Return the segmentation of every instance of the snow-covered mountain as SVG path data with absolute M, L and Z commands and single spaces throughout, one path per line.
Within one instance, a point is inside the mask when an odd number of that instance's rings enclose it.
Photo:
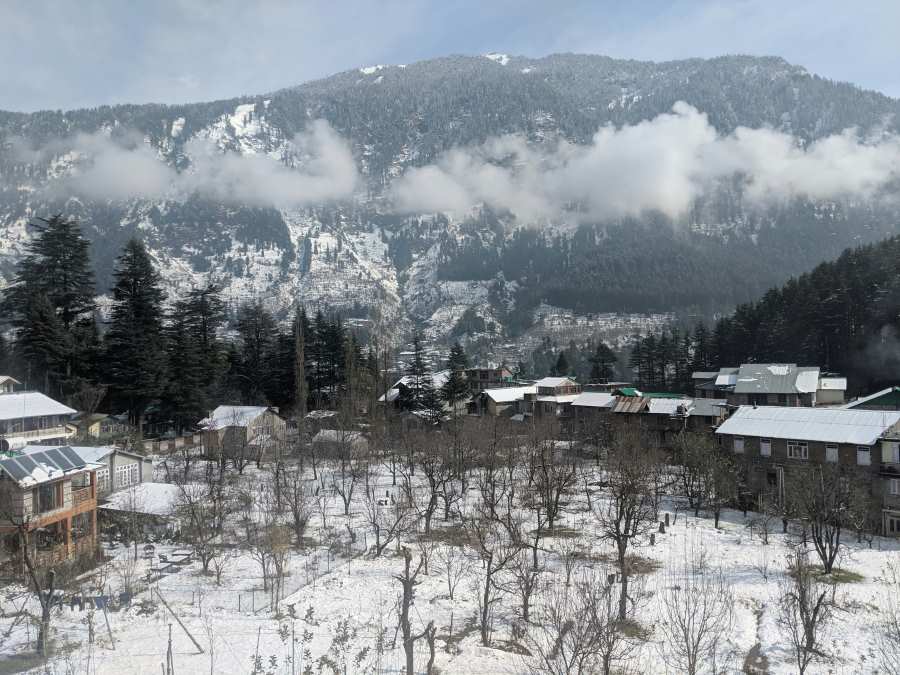
M 864 200 L 795 201 L 761 210 L 746 207 L 739 191 L 723 190 L 695 203 L 687 216 L 676 223 L 652 216 L 586 224 L 557 222 L 537 230 L 484 207 L 462 215 L 394 212 L 387 195 L 393 182 L 411 168 L 430 164 L 450 149 L 516 133 L 532 144 L 586 144 L 603 124 L 631 125 L 667 112 L 680 100 L 707 114 L 710 123 L 723 135 L 740 126 L 780 129 L 807 143 L 853 126 L 865 133 L 898 131 L 900 101 L 817 77 L 778 58 L 729 57 L 658 63 L 619 61 L 602 56 L 556 55 L 537 60 L 492 53 L 480 57 L 450 57 L 406 65 L 365 67 L 266 95 L 187 105 L 126 105 L 65 112 L 0 113 L 0 277 L 7 280 L 30 235 L 30 219 L 59 211 L 79 219 L 91 241 L 101 289 L 109 285 L 112 263 L 122 244 L 135 233 L 146 240 L 173 294 L 209 278 L 219 281 L 232 304 L 259 298 L 278 312 L 299 303 L 377 320 L 386 330 L 414 319 L 436 337 L 483 330 L 498 336 L 527 329 L 539 307 L 554 306 L 581 313 L 685 310 L 709 312 L 748 298 L 857 242 L 875 240 L 895 230 L 896 211 Z M 315 151 L 336 138 L 346 142 L 359 179 L 341 188 L 340 150 L 334 166 L 314 167 L 318 177 L 295 206 L 274 208 L 256 195 L 281 186 L 276 166 L 301 168 L 317 161 Z M 226 166 L 200 164 L 203 152 L 253 160 L 254 184 Z M 184 178 L 178 190 L 153 185 L 145 154 Z M 86 169 L 94 171 L 90 190 L 67 191 L 67 180 Z M 123 147 L 134 163 L 114 163 Z M 197 189 L 204 181 L 221 181 L 214 191 Z M 318 119 L 328 121 L 329 130 L 314 129 Z M 105 157 L 115 169 L 103 174 Z

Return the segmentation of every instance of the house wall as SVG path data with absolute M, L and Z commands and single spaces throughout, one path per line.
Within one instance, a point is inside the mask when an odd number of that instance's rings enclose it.
M 816 396 L 812 393 L 796 394 L 787 394 L 757 393 L 751 394 L 731 392 L 727 394 L 727 400 L 730 405 L 766 405 L 796 407 L 813 407 L 817 402 Z
M 844 391 L 832 389 L 821 389 L 816 391 L 816 405 L 829 405 L 840 404 L 844 402 Z

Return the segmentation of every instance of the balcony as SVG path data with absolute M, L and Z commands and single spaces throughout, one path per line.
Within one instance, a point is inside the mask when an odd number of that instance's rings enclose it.
M 52 427 L 41 429 L 22 431 L 9 431 L 0 435 L 8 441 L 19 439 L 30 441 L 39 440 L 49 438 L 66 438 L 69 434 L 69 429 L 64 425 Z
M 73 507 L 76 507 L 92 499 L 91 486 L 84 487 L 72 490 L 72 499 Z

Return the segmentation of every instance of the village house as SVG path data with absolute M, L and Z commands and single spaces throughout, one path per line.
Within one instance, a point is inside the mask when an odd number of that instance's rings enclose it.
M 97 494 L 98 498 L 103 498 L 113 492 L 139 484 L 152 481 L 153 475 L 153 465 L 150 458 L 131 451 L 114 446 L 70 446 L 73 451 L 87 463 L 97 465 L 96 474 Z
M 512 387 L 516 384 L 513 374 L 508 368 L 502 366 L 498 367 L 478 367 L 470 368 L 465 370 L 465 377 L 469 390 L 472 394 L 476 394 L 482 391 L 495 388 Z
M 526 393 L 524 398 L 526 410 L 537 418 L 554 418 L 564 420 L 571 417 L 571 404 L 582 391 L 581 386 L 571 378 L 565 377 L 546 377 L 535 382 L 535 393 Z
M 24 392 L 8 391 L 0 394 L 0 453 L 20 449 L 30 444 L 45 445 L 64 445 L 75 431 L 68 424 L 75 410 L 64 405 L 39 392 Z
M 671 451 L 675 446 L 678 436 L 684 432 L 711 433 L 716 426 L 724 420 L 727 413 L 727 407 L 725 399 L 687 398 L 671 395 L 666 396 L 648 394 L 640 396 L 619 396 L 612 408 L 610 421 L 613 434 L 638 429 L 644 441 L 652 447 Z
M 818 405 L 837 405 L 843 403 L 848 382 L 844 377 L 821 374 L 819 367 L 799 367 L 795 364 L 743 364 L 738 368 L 725 368 L 712 372 L 696 371 L 692 376 L 696 398 L 726 398 L 729 405 L 772 405 L 794 407 L 814 407 Z
M 203 447 L 211 454 L 223 453 L 227 458 L 240 454 L 247 457 L 257 457 L 280 453 L 286 441 L 286 421 L 278 414 L 276 409 L 265 406 L 230 406 L 226 405 L 217 407 L 210 416 L 200 421 L 198 426 L 202 429 Z
M 412 394 L 416 387 L 416 377 L 409 375 L 402 377 L 398 380 L 378 399 L 378 403 L 389 405 L 395 408 L 399 408 L 401 402 L 407 394 Z M 450 377 L 452 371 L 448 370 L 443 370 L 430 374 L 431 385 L 437 390 L 441 389 Z
M 97 500 L 95 466 L 85 461 L 69 447 L 48 448 L 25 455 L 12 456 L 0 459 L 0 558 L 11 564 L 16 572 L 24 572 L 24 551 L 26 547 L 35 566 L 41 567 L 59 563 L 83 555 L 93 555 L 96 550 L 96 516 Z
M 537 388 L 533 385 L 526 386 L 497 388 L 483 390 L 472 399 L 469 405 L 469 413 L 478 415 L 501 416 L 511 416 L 525 413 L 525 396 L 531 394 L 536 394 Z
M 133 429 L 127 420 L 127 415 L 114 415 L 103 413 L 96 413 L 88 414 L 79 412 L 72 416 L 71 423 L 75 427 L 77 437 L 83 439 L 94 439 L 123 437 L 132 433 Z
M 900 535 L 900 424 L 900 411 L 876 411 L 839 408 L 796 408 L 772 406 L 741 406 L 715 431 L 720 447 L 746 460 L 748 467 L 748 487 L 754 495 L 770 494 L 783 500 L 785 487 L 784 477 L 786 469 L 822 464 L 834 464 L 860 477 L 871 485 L 873 495 L 882 500 L 884 532 Z
M 0 393 L 11 393 L 15 391 L 18 386 L 21 386 L 21 382 L 10 376 L 6 375 L 0 375 Z

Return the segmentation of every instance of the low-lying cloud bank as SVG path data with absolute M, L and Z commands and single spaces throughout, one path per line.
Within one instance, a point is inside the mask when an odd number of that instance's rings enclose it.
M 746 198 L 759 203 L 799 196 L 822 200 L 849 197 L 871 198 L 885 193 L 900 176 L 900 138 L 894 135 L 863 139 L 853 129 L 816 141 L 803 149 L 791 135 L 768 128 L 739 128 L 727 136 L 719 135 L 705 114 L 681 101 L 670 112 L 631 126 L 601 128 L 587 146 L 576 145 L 562 141 L 549 149 L 531 146 L 520 136 L 505 136 L 474 147 L 454 149 L 443 154 L 434 164 L 409 170 L 392 185 L 394 203 L 400 211 L 450 211 L 463 213 L 479 203 L 511 212 L 522 221 L 538 221 L 563 217 L 591 220 L 636 216 L 648 211 L 659 211 L 675 219 L 686 212 L 694 200 L 721 180 L 740 178 Z
M 12 151 L 24 162 L 66 155 L 72 162 L 72 168 L 50 182 L 47 188 L 53 196 L 77 195 L 93 199 L 180 199 L 192 194 L 223 202 L 259 206 L 302 206 L 344 199 L 352 195 L 359 183 L 359 173 L 349 144 L 324 120 L 316 120 L 302 133 L 296 135 L 288 145 L 288 155 L 284 160 L 266 155 L 224 152 L 208 139 L 194 138 L 185 143 L 184 151 L 190 161 L 190 166 L 180 171 L 163 161 L 156 150 L 135 133 L 118 134 L 114 137 L 105 133 L 83 134 L 34 150 L 20 140 L 14 141 Z
M 615 219 L 655 211 L 677 218 L 687 212 L 694 200 L 723 181 L 740 181 L 746 199 L 759 204 L 801 196 L 815 200 L 896 197 L 900 183 L 900 137 L 889 133 L 863 138 L 853 128 L 802 147 L 793 136 L 770 128 L 742 128 L 721 136 L 702 112 L 681 101 L 669 112 L 632 126 L 600 128 L 586 146 L 560 140 L 554 144 L 531 145 L 519 134 L 490 139 L 481 145 L 449 150 L 430 165 L 408 169 L 388 190 L 395 212 L 449 211 L 463 214 L 478 204 L 513 213 L 521 222 L 535 223 L 562 219 L 574 221 Z M 78 195 L 94 199 L 182 199 L 192 194 L 227 203 L 282 207 L 299 207 L 349 199 L 363 182 L 349 142 L 323 120 L 316 120 L 288 143 L 283 157 L 223 151 L 207 138 L 192 138 L 183 146 L 188 165 L 179 170 L 166 163 L 139 133 L 86 133 L 33 150 L 20 140 L 12 142 L 12 151 L 22 162 L 67 157 L 67 167 L 45 187 L 54 196 Z

